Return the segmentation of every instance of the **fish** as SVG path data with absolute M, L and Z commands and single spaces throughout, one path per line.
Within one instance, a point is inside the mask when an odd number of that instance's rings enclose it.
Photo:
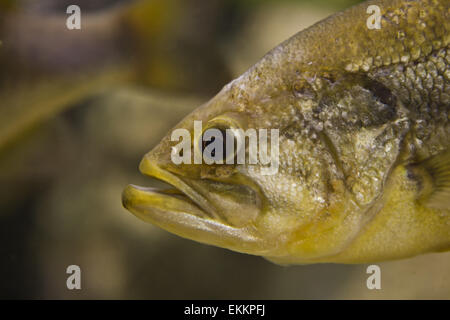
M 126 186 L 122 194 L 122 205 L 140 219 L 184 238 L 242 253 L 260 256 L 281 265 L 325 263 L 360 264 L 407 258 L 422 254 L 448 251 L 450 247 L 450 130 L 449 121 L 450 99 L 450 2 L 446 0 L 378 0 L 364 2 L 335 14 L 296 34 L 271 50 L 258 62 L 238 78 L 228 84 L 215 96 L 181 120 L 141 161 L 139 167 L 142 174 L 167 184 L 168 188 L 153 188 L 131 185 Z M 276 170 L 269 175 L 266 170 L 271 164 L 259 160 L 250 164 L 251 147 L 230 148 L 242 132 L 265 132 L 269 157 L 276 155 Z M 191 159 L 198 155 L 205 157 L 205 150 L 213 143 L 209 154 L 220 160 L 235 159 L 238 151 L 246 157 L 244 162 L 226 161 L 174 162 L 174 154 Z M 189 141 L 180 149 L 180 135 L 174 134 L 178 129 L 186 130 Z M 209 128 L 224 135 L 204 138 Z M 266 134 L 272 129 L 279 133 L 276 137 Z M 264 151 L 260 144 L 257 155 Z

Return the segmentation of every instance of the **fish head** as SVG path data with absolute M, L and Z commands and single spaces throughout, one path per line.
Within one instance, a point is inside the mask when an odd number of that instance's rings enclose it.
M 390 108 L 394 101 L 382 102 L 362 79 L 323 72 L 313 72 L 294 67 L 273 52 L 239 78 L 227 85 L 212 99 L 183 119 L 152 151 L 145 155 L 140 165 L 141 173 L 171 184 L 170 190 L 160 190 L 129 185 L 123 193 L 123 205 L 140 218 L 185 238 L 245 253 L 263 256 L 277 263 L 308 263 L 336 254 L 348 245 L 371 215 L 369 211 L 380 194 L 384 180 L 397 156 L 397 136 L 391 129 L 398 115 Z M 393 152 L 385 153 L 386 145 L 391 145 Z M 228 148 L 232 140 L 234 148 Z M 257 137 L 250 138 L 252 131 Z M 210 147 L 214 144 L 214 153 Z
M 275 241 L 275 234 L 269 226 L 264 226 L 264 216 L 272 210 L 270 200 L 256 178 L 266 169 L 268 175 L 278 167 L 278 159 L 274 158 L 276 152 L 269 147 L 277 141 L 270 133 L 274 126 L 263 127 L 270 119 L 262 110 L 256 111 L 252 101 L 243 102 L 240 97 L 235 97 L 238 80 L 227 86 L 215 97 L 189 114 L 164 137 L 157 146 L 143 157 L 139 167 L 143 174 L 162 181 L 171 186 L 165 190 L 128 185 L 123 193 L 123 205 L 138 217 L 180 236 L 196 241 L 250 254 L 265 255 L 277 251 L 279 241 Z M 207 148 L 212 146 L 207 137 L 207 132 L 218 133 L 221 137 L 215 136 L 213 141 L 222 147 L 221 151 L 214 149 L 213 157 L 205 152 Z M 258 142 L 260 138 L 268 148 L 265 164 L 259 163 Z M 264 129 L 263 137 L 259 135 L 260 129 Z M 251 153 L 254 159 L 248 158 Z

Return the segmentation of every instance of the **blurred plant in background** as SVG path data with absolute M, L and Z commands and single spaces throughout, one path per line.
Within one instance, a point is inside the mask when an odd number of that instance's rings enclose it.
M 380 264 L 383 272 L 383 291 L 369 291 L 366 287 L 366 266 L 318 265 L 285 268 L 270 264 L 262 259 L 186 241 L 138 220 L 122 208 L 120 194 L 125 184 L 157 185 L 139 174 L 137 166 L 143 154 L 150 150 L 168 130 L 193 109 L 209 99 L 225 85 L 260 59 L 268 50 L 297 32 L 332 13 L 359 2 L 355 0 L 280 1 L 270 0 L 21 0 L 0 0 L 0 181 L 2 188 L 0 199 L 0 298 L 237 298 L 254 299 L 287 298 L 450 298 L 449 276 L 450 254 L 429 255 L 407 260 Z M 82 291 L 69 291 L 66 287 L 66 267 L 73 263 L 82 268 Z M 80 6 L 82 14 L 82 30 L 66 29 L 66 7 L 72 4 Z

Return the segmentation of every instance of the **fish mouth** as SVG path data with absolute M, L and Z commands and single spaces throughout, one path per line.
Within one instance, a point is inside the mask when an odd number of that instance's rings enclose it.
M 256 234 L 255 230 L 250 227 L 240 228 L 231 226 L 221 219 L 214 207 L 207 199 L 189 185 L 179 176 L 160 167 L 151 158 L 146 156 L 141 162 L 139 169 L 145 175 L 163 181 L 172 187 L 165 189 L 127 185 L 122 194 L 122 200 L 123 206 L 139 218 L 177 235 L 196 241 L 226 248 L 236 251 L 247 253 L 252 253 L 261 246 L 261 240 Z
M 139 169 L 143 174 L 157 180 L 161 181 L 170 186 L 169 188 L 161 189 L 150 187 L 144 187 L 129 185 L 125 190 L 123 200 L 124 205 L 127 209 L 131 206 L 132 207 L 138 203 L 129 203 L 129 200 L 139 201 L 143 204 L 152 205 L 155 209 L 159 208 L 172 211 L 188 213 L 205 218 L 207 217 L 220 219 L 211 205 L 205 198 L 186 183 L 182 178 L 175 174 L 161 168 L 150 159 L 144 157 L 140 164 Z M 127 195 L 132 195 L 132 197 L 124 197 Z M 133 197 L 138 195 L 138 198 Z

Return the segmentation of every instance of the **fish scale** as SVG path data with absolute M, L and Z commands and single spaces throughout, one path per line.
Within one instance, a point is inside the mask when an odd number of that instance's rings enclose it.
M 445 123 L 448 122 L 448 111 L 450 104 L 450 69 L 449 64 L 444 61 L 450 59 L 450 54 L 448 48 L 431 53 L 428 57 L 410 63 L 397 65 L 393 67 L 381 69 L 371 73 L 370 76 L 384 83 L 385 85 L 390 87 L 401 100 L 407 108 L 413 111 L 410 117 L 414 119 L 419 119 L 428 120 L 433 118 L 441 121 Z
M 449 147 L 449 143 L 448 138 L 450 131 L 448 120 L 448 116 L 450 105 L 450 63 L 450 52 L 447 45 L 447 48 L 440 49 L 431 53 L 426 57 L 413 62 L 374 72 L 371 76 L 391 87 L 392 91 L 398 96 L 403 103 L 411 112 L 408 116 L 412 123 L 413 132 L 409 135 L 405 144 L 411 144 L 416 146 L 410 156 L 415 157 L 414 153 L 417 152 L 419 158 L 424 158 L 438 151 L 443 150 Z

